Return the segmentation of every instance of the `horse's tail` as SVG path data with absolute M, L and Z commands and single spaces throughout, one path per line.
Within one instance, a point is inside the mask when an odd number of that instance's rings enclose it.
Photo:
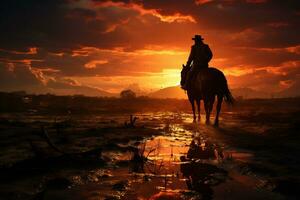
M 235 100 L 228 88 L 227 89 L 225 92 L 225 102 L 232 105 L 235 103 Z
M 224 86 L 223 91 L 225 102 L 232 105 L 235 103 L 235 100 L 230 91 L 228 86 L 227 81 L 224 75 Z

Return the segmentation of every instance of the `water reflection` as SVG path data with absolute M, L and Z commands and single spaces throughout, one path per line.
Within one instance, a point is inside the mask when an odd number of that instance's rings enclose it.
M 180 156 L 181 163 L 180 168 L 182 174 L 186 179 L 186 183 L 189 190 L 193 190 L 198 192 L 202 195 L 202 199 L 209 200 L 207 199 L 212 199 L 213 195 L 213 191 L 211 187 L 219 184 L 225 181 L 227 176 L 227 171 L 216 166 L 211 164 L 205 163 L 205 160 L 212 159 L 216 159 L 218 156 L 217 151 L 214 147 L 214 145 L 208 142 L 202 143 L 196 139 L 191 142 L 187 155 L 187 156 Z
M 144 146 L 140 148 L 143 152 L 146 158 L 141 159 L 141 153 L 137 151 L 133 157 L 134 161 L 131 165 L 131 172 L 137 173 L 141 176 L 151 177 L 148 187 L 152 187 L 146 190 L 153 191 L 155 195 L 151 196 L 151 199 L 160 199 L 170 195 L 174 196 L 178 199 L 187 199 L 185 198 L 177 198 L 179 196 L 184 196 L 185 191 L 195 192 L 196 196 L 201 196 L 201 199 L 212 199 L 213 195 L 213 191 L 212 187 L 225 181 L 227 177 L 227 171 L 216 166 L 223 160 L 223 152 L 218 147 L 218 146 L 206 139 L 204 140 L 199 134 L 193 135 L 190 131 L 190 135 L 185 132 L 179 132 L 180 136 L 175 139 L 174 135 L 166 136 L 159 136 L 147 141 Z M 139 185 L 140 190 L 141 185 Z

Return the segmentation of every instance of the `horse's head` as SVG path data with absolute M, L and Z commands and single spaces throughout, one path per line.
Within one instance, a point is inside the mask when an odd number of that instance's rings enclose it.
M 185 83 L 188 71 L 189 71 L 189 67 L 184 65 L 183 63 L 181 73 L 181 80 L 180 83 L 182 87 Z

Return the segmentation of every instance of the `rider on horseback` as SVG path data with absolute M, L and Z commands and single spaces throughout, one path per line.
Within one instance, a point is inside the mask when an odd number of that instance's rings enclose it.
M 191 81 L 192 80 L 193 80 L 194 75 L 197 74 L 198 71 L 202 69 L 208 68 L 208 64 L 210 60 L 211 60 L 213 55 L 208 45 L 204 43 L 203 42 L 204 39 L 200 36 L 202 35 L 196 35 L 194 36 L 196 37 L 192 38 L 195 42 L 195 44 L 191 47 L 191 51 L 187 62 L 186 67 L 189 67 L 190 69 L 185 80 L 184 85 L 182 85 L 183 90 L 187 90 Z M 191 64 L 192 62 L 192 66 L 190 66 Z

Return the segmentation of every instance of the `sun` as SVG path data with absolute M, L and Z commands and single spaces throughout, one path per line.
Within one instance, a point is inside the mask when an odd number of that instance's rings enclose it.
M 162 74 L 162 80 L 161 80 L 164 88 L 165 87 L 175 86 L 179 85 L 180 81 L 180 69 L 163 69 Z

